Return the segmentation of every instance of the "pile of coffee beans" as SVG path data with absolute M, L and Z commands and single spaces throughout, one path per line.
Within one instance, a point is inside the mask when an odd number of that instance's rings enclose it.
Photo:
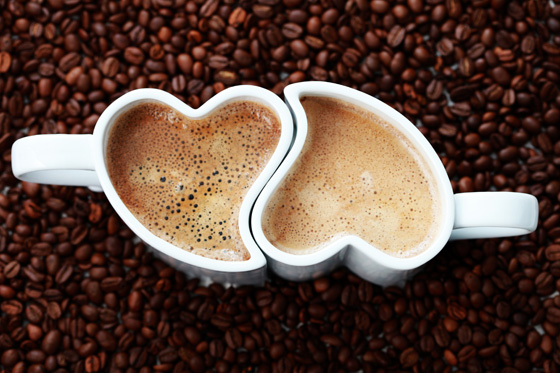
M 355 371 L 496 372 L 559 371 L 560 363 L 560 96 L 560 6 L 545 0 L 510 1 L 502 0 L 123 0 L 119 1 L 69 0 L 0 0 L 0 343 L 0 368 L 7 372 L 203 372 L 213 369 L 219 372 L 344 372 Z M 195 108 L 223 89 L 238 84 L 257 84 L 280 94 L 285 85 L 304 80 L 326 80 L 354 87 L 391 104 L 416 124 L 440 155 L 456 192 L 507 190 L 533 194 L 539 201 L 539 225 L 536 233 L 520 238 L 453 242 L 404 288 L 379 288 L 342 269 L 311 282 L 291 283 L 274 277 L 263 287 L 226 288 L 217 284 L 204 286 L 156 260 L 119 219 L 103 195 L 80 188 L 19 183 L 11 174 L 11 144 L 20 137 L 50 133 L 91 133 L 101 112 L 121 94 L 140 87 L 155 87 L 169 91 Z

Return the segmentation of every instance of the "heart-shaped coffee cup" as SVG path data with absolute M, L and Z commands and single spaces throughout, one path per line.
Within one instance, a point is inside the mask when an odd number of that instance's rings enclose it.
M 321 82 L 302 82 L 287 86 L 284 91 L 286 101 L 294 116 L 296 131 L 294 142 L 287 156 L 257 199 L 251 218 L 254 238 L 267 257 L 269 269 L 290 280 L 305 280 L 318 277 L 341 265 L 346 266 L 361 277 L 380 285 L 400 284 L 438 253 L 450 239 L 502 237 L 527 234 L 535 230 L 538 218 L 538 204 L 535 197 L 528 194 L 504 192 L 464 193 L 454 195 L 445 169 L 435 151 L 419 130 L 401 114 L 386 104 L 362 92 L 333 83 Z M 366 233 L 376 236 L 376 226 L 385 229 L 382 239 L 399 246 L 420 224 L 429 221 L 430 231 L 420 231 L 419 249 L 410 256 L 399 256 L 385 247 L 378 247 L 361 235 Z M 346 224 L 352 222 L 362 228 L 375 219 L 377 225 L 368 225 L 365 231 L 352 226 L 329 236 L 323 233 L 337 228 L 340 219 Z M 413 215 L 420 201 L 429 207 L 427 215 Z M 312 235 L 325 239 L 315 246 L 305 246 Z M 401 153 L 391 159 L 383 156 L 398 149 Z M 426 184 L 433 184 L 424 192 L 418 191 Z M 311 116 L 302 102 L 314 109 Z M 398 182 L 383 184 L 385 180 L 392 178 Z
M 287 153 L 293 138 L 293 121 L 289 110 L 279 97 L 267 90 L 254 86 L 237 86 L 221 91 L 198 109 L 193 109 L 172 95 L 163 91 L 154 89 L 138 89 L 123 95 L 106 108 L 96 124 L 93 134 L 79 135 L 58 134 L 54 135 L 40 135 L 23 138 L 15 142 L 12 149 L 12 168 L 15 176 L 22 180 L 39 183 L 61 185 L 85 186 L 95 191 L 103 191 L 117 213 L 131 230 L 149 246 L 155 255 L 176 268 L 192 276 L 211 281 L 240 284 L 258 284 L 263 282 L 266 277 L 266 260 L 254 241 L 249 228 L 250 212 L 258 195 L 280 164 Z M 241 101 L 261 104 L 274 113 L 280 123 L 280 135 L 276 146 L 266 165 L 246 193 L 239 210 L 239 233 L 243 243 L 249 253 L 249 259 L 241 261 L 223 261 L 197 255 L 180 248 L 154 234 L 136 218 L 120 197 L 109 175 L 106 156 L 109 133 L 119 116 L 142 103 L 158 103 L 163 104 L 191 119 L 204 119 L 220 108 Z

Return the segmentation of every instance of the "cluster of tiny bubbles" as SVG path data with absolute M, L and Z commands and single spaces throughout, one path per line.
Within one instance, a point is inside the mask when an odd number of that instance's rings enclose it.
M 430 187 L 426 177 L 430 170 L 419 157 L 416 150 L 408 141 L 379 118 L 362 114 L 363 110 L 337 104 L 333 99 L 304 100 L 301 101 L 308 116 L 309 129 L 306 142 L 298 159 L 269 202 L 264 214 L 263 227 L 265 234 L 274 245 L 288 252 L 303 254 L 319 250 L 335 238 L 350 234 L 359 236 L 381 250 L 402 257 L 415 250 L 430 229 L 434 216 L 431 212 L 434 204 Z
M 135 214 L 144 225 L 158 236 L 184 249 L 200 255 L 223 260 L 244 260 L 249 258 L 238 231 L 238 215 L 241 204 L 246 193 L 267 162 L 277 142 L 270 130 L 279 131 L 279 123 L 273 128 L 268 122 L 263 124 L 263 118 L 270 121 L 261 108 L 244 102 L 239 102 L 217 109 L 206 118 L 197 120 L 187 118 L 180 113 L 160 104 L 145 105 L 140 109 L 130 113 L 125 123 L 134 126 L 135 135 L 130 137 L 128 142 L 130 147 L 140 149 L 128 165 L 128 177 L 132 189 L 142 190 L 142 198 L 129 205 L 138 207 Z M 122 129 L 124 133 L 132 128 Z

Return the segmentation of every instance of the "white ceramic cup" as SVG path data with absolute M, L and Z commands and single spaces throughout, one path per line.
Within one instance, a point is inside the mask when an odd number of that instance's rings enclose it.
M 279 97 L 267 90 L 254 86 L 238 86 L 223 90 L 198 109 L 193 109 L 172 95 L 163 91 L 154 89 L 138 89 L 124 95 L 112 103 L 100 116 L 92 135 L 40 135 L 22 138 L 14 143 L 12 150 L 12 169 L 15 176 L 22 180 L 39 183 L 61 185 L 85 186 L 97 191 L 103 191 L 114 209 L 131 230 L 149 246 L 156 256 L 192 277 L 198 277 L 205 281 L 241 284 L 262 284 L 266 277 L 266 260 L 252 238 L 249 227 L 250 211 L 258 195 L 279 165 L 286 154 L 293 139 L 293 121 L 289 110 Z M 247 193 L 241 207 L 239 217 L 239 229 L 243 242 L 250 254 L 250 259 L 245 261 L 221 261 L 200 256 L 183 250 L 156 236 L 140 223 L 122 202 L 112 184 L 107 171 L 105 154 L 108 134 L 115 120 L 121 113 L 142 102 L 160 102 L 169 106 L 191 118 L 196 119 L 205 117 L 216 108 L 235 101 L 250 101 L 264 104 L 276 114 L 281 123 L 281 135 L 277 147 L 270 160 Z
M 538 204 L 535 197 L 528 194 L 505 192 L 462 193 L 454 195 L 446 172 L 437 154 L 418 129 L 400 113 L 378 100 L 356 90 L 336 84 L 323 82 L 302 82 L 287 86 L 284 91 L 286 101 L 295 119 L 296 133 L 293 145 L 281 165 L 265 187 L 256 202 L 251 219 L 253 235 L 258 245 L 266 255 L 269 267 L 277 274 L 291 280 L 305 280 L 320 276 L 343 264 L 363 278 L 380 285 L 389 285 L 402 283 L 422 266 L 440 252 L 449 240 L 500 237 L 528 234 L 536 229 L 538 218 Z M 297 160 L 305 142 L 307 133 L 307 117 L 299 99 L 306 96 L 317 96 L 335 98 L 363 108 L 377 115 L 396 128 L 415 145 L 431 169 L 441 195 L 441 219 L 439 231 L 431 245 L 418 255 L 408 258 L 398 258 L 384 253 L 357 236 L 345 236 L 329 244 L 317 252 L 301 255 L 284 252 L 274 246 L 265 236 L 262 225 L 263 213 L 269 200 Z

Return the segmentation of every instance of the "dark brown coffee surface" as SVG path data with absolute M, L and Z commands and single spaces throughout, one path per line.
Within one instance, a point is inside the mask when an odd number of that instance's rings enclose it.
M 141 103 L 121 115 L 112 127 L 108 140 L 106 162 L 112 183 L 123 202 L 140 222 L 157 236 L 179 247 L 196 254 L 215 259 L 233 261 L 248 260 L 249 254 L 242 241 L 238 226 L 238 215 L 244 196 L 269 160 L 278 142 L 280 134 L 280 122 L 271 110 L 258 103 L 239 101 L 217 109 L 204 119 L 193 120 L 165 105 L 157 103 Z
M 335 99 L 315 97 L 305 97 L 301 101 L 308 119 L 308 130 L 306 142 L 298 159 L 281 185 L 272 197 L 263 215 L 263 229 L 268 239 L 278 248 L 294 254 L 306 254 L 319 250 L 329 243 L 343 236 L 355 234 L 387 254 L 399 257 L 410 257 L 418 254 L 431 244 L 439 227 L 440 201 L 436 185 L 429 167 L 409 140 L 383 119 L 356 106 Z

